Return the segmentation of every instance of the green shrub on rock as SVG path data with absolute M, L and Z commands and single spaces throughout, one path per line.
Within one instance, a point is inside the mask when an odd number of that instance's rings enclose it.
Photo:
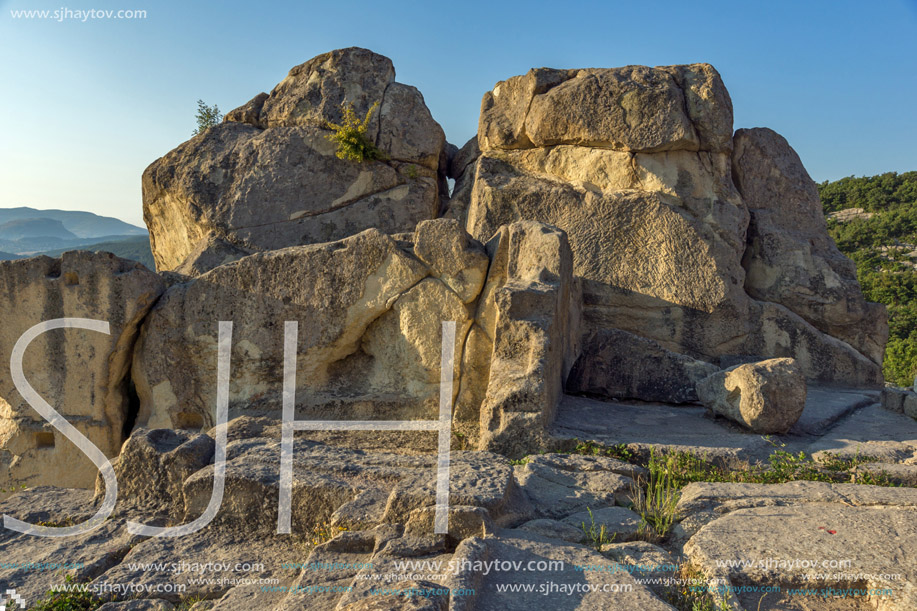
M 341 159 L 354 161 L 358 163 L 369 160 L 381 160 L 386 158 L 385 154 L 377 147 L 367 135 L 370 118 L 380 103 L 376 102 L 371 106 L 362 120 L 358 119 L 354 111 L 352 103 L 342 103 L 343 120 L 341 124 L 327 122 L 326 127 L 334 131 L 325 137 L 338 145 L 336 156 Z

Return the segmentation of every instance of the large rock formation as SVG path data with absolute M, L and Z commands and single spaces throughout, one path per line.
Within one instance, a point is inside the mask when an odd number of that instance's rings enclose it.
M 225 121 L 184 143 L 149 166 L 143 176 L 144 217 L 149 229 L 158 270 L 173 270 L 213 235 L 237 246 L 257 250 L 273 250 L 289 246 L 334 241 L 373 227 L 388 233 L 412 231 L 417 222 L 438 215 L 442 182 L 440 162 L 446 138 L 415 88 L 396 82 L 391 60 L 364 49 L 352 48 L 325 53 L 295 68 L 268 94 L 260 94 L 246 105 L 227 114 Z M 370 121 L 368 134 L 388 159 L 355 163 L 335 157 L 336 145 L 325 137 L 331 133 L 328 124 L 342 121 L 342 104 L 352 104 L 356 115 L 362 119 L 375 103 L 379 104 Z
M 743 265 L 746 269 L 745 289 L 753 298 L 781 304 L 820 330 L 848 343 L 877 364 L 881 364 L 888 335 L 887 318 L 884 305 L 866 302 L 860 290 L 854 263 L 840 252 L 828 234 L 817 189 L 798 156 L 783 137 L 769 129 L 759 128 L 736 131 L 733 170 L 736 184 L 751 214 Z
M 0 487 L 49 485 L 90 488 L 96 477 L 96 468 L 82 452 L 35 412 L 16 389 L 11 375 L 10 358 L 15 344 L 25 332 L 39 323 L 60 318 L 81 318 L 108 322 L 110 334 L 79 329 L 54 329 L 37 336 L 24 353 L 23 372 L 34 390 L 108 457 L 116 457 L 133 424 L 129 376 L 132 352 L 140 324 L 165 287 L 162 279 L 139 264 L 107 253 L 67 252 L 57 259 L 44 256 L 0 263 L 0 312 L 4 313 L 0 333 L 0 442 Z
M 916 427 L 917 394 L 887 391 L 880 411 L 877 390 L 808 388 L 803 380 L 875 387 L 887 328 L 881 307 L 864 302 L 851 267 L 828 239 L 813 183 L 787 142 L 768 130 L 742 130 L 733 137 L 731 101 L 717 73 L 708 65 L 576 70 L 539 69 L 503 82 L 485 95 L 478 134 L 460 149 L 447 144 L 417 90 L 395 82 L 390 60 L 362 49 L 326 53 L 293 69 L 285 80 L 150 166 L 144 175 L 144 204 L 160 275 L 109 255 L 77 253 L 0 264 L 0 363 L 24 330 L 51 317 L 75 316 L 109 321 L 112 335 L 70 330 L 42 334 L 26 354 L 26 373 L 36 389 L 109 456 L 119 479 L 120 502 L 97 531 L 70 538 L 37 538 L 0 528 L 0 592 L 15 589 L 32 601 L 63 579 L 52 563 L 68 563 L 67 576 L 93 586 L 132 585 L 112 593 L 106 608 L 192 608 L 293 610 L 297 609 L 667 609 L 661 585 L 646 586 L 625 568 L 606 571 L 610 558 L 633 566 L 651 561 L 683 585 L 682 550 L 706 575 L 710 583 L 799 585 L 795 569 L 756 570 L 754 557 L 796 557 L 811 548 L 827 559 L 853 558 L 876 576 L 899 572 L 900 558 L 917 558 L 916 546 L 885 536 L 890 515 L 894 532 L 913 535 L 914 491 L 833 483 L 842 480 L 915 482 Z M 443 438 L 419 431 L 308 431 L 295 435 L 291 495 L 293 536 L 278 535 L 285 321 L 298 322 L 296 419 L 433 420 L 439 415 L 442 321 L 456 322 L 448 533 L 433 533 Z M 97 470 L 22 402 L 5 370 L 0 371 L 0 488 L 40 484 L 91 487 Z M 789 477 L 787 470 L 828 480 L 771 486 L 695 483 L 682 491 L 670 533 L 663 518 L 649 527 L 629 505 L 643 497 L 648 470 L 641 465 L 655 451 L 689 451 L 724 465 L 741 463 L 748 477 Z M 206 529 L 178 538 L 130 536 L 123 522 L 178 526 L 207 515 L 217 473 L 217 350 L 219 321 L 233 321 L 225 475 L 222 503 Z M 80 523 L 93 511 L 91 492 L 37 486 L 0 502 L 0 512 L 33 523 Z M 336 158 L 326 123 L 340 120 L 344 101 L 362 116 L 379 101 L 367 132 L 389 159 L 359 163 Z M 830 462 L 830 469 L 798 460 L 791 469 L 759 469 L 773 452 L 767 440 L 690 405 L 698 401 L 757 432 L 784 434 L 776 443 Z M 916 577 L 904 570 L 888 594 L 875 594 L 883 609 L 914 609 Z M 762 604 L 739 593 L 713 597 L 751 609 Z M 753 539 L 730 540 L 749 518 L 757 523 Z M 446 176 L 457 180 L 446 210 L 439 207 Z M 571 450 L 579 440 L 578 450 L 595 455 L 544 454 L 551 445 Z M 405 558 L 424 563 L 402 582 Z M 798 603 L 782 595 L 774 609 Z M 823 585 L 850 586 L 836 575 Z
M 151 165 L 143 175 L 144 211 L 161 277 L 118 263 L 73 276 L 99 278 L 87 290 L 108 300 L 97 317 L 112 319 L 114 344 L 94 344 L 95 355 L 112 355 L 90 384 L 63 389 L 66 371 L 94 371 L 85 350 L 42 390 L 79 393 L 84 406 L 66 415 L 83 416 L 106 453 L 113 456 L 132 426 L 200 430 L 215 423 L 218 322 L 234 322 L 230 415 L 280 415 L 285 321 L 298 321 L 297 419 L 435 419 L 439 409 L 441 322 L 456 321 L 453 425 L 458 445 L 517 456 L 555 443 L 549 431 L 564 392 L 669 403 L 697 402 L 696 382 L 732 364 L 790 356 L 810 382 L 876 387 L 887 330 L 883 309 L 862 299 L 851 263 L 839 253 L 827 234 L 813 183 L 788 143 L 768 130 L 741 130 L 733 137 L 731 100 L 717 72 L 709 65 L 573 70 L 538 69 L 499 83 L 484 96 L 477 135 L 460 149 L 446 142 L 417 89 L 395 82 L 391 61 L 367 50 L 352 48 L 326 53 L 292 69 L 286 79 Z M 20 405 L 6 410 L 2 455 L 17 482 L 36 477 L 53 435 Z M 8 263 L 0 275 L 12 294 L 36 294 L 29 309 L 36 319 L 47 318 L 71 289 L 70 276 L 35 272 L 26 279 Z M 329 123 L 340 123 L 347 104 L 364 117 L 377 103 L 366 132 L 386 159 L 358 162 L 337 157 Z M 447 207 L 440 207 L 447 176 L 457 180 Z M 25 269 L 60 266 L 60 262 L 18 262 Z M 93 259 L 70 254 L 63 262 Z
M 839 255 L 827 234 L 813 184 L 789 146 L 751 146 L 754 136 L 739 132 L 733 153 L 731 100 L 717 72 L 709 65 L 576 70 L 539 69 L 501 82 L 484 96 L 476 144 L 481 152 L 475 160 L 454 164 L 450 171 L 457 183 L 449 214 L 463 221 L 472 235 L 484 240 L 502 225 L 522 218 L 553 224 L 568 233 L 575 274 L 583 280 L 585 332 L 618 329 L 655 342 L 666 351 L 716 363 L 723 357 L 795 357 L 807 378 L 819 382 L 874 386 L 881 382 L 880 358 L 887 331 L 881 306 L 865 304 L 848 261 Z M 658 371 L 638 364 L 625 374 L 632 389 L 666 383 Z M 600 371 L 607 354 L 583 353 L 581 370 Z M 784 207 L 809 220 L 789 228 L 793 216 L 781 214 Z M 636 393 L 633 398 L 658 399 L 658 393 Z M 472 156 L 475 145 L 468 144 L 464 157 Z

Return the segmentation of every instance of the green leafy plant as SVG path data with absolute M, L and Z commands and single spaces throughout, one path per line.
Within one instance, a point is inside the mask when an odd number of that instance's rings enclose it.
M 590 518 L 590 524 L 588 528 L 585 522 L 581 522 L 581 527 L 586 538 L 591 544 L 596 551 L 600 551 L 603 545 L 613 542 L 616 534 L 608 535 L 606 524 L 597 525 L 591 508 L 586 507 Z
M 373 113 L 379 106 L 378 101 L 371 106 L 361 121 L 356 115 L 352 103 L 346 102 L 341 105 L 343 118 L 341 124 L 327 122 L 325 126 L 334 132 L 325 137 L 337 144 L 336 156 L 341 159 L 353 161 L 360 163 L 369 160 L 379 160 L 386 159 L 386 155 L 374 144 L 367 134 L 369 123 Z
M 217 105 L 209 106 L 200 98 L 197 102 L 198 109 L 196 115 L 197 126 L 191 135 L 198 135 L 219 124 L 223 117 Z
M 638 533 L 638 537 L 651 542 L 663 539 L 668 535 L 676 521 L 676 509 L 679 497 L 678 487 L 673 475 L 678 458 L 676 454 L 658 456 L 651 449 L 649 462 L 647 466 L 649 473 L 648 479 L 639 476 L 631 486 L 631 495 L 633 503 L 633 510 L 642 517 Z
M 75 590 L 61 592 L 49 591 L 44 598 L 36 602 L 30 609 L 33 611 L 93 611 L 99 608 L 103 603 L 103 601 L 94 596 L 91 592 Z M 67 575 L 66 580 L 66 584 L 75 586 L 72 576 Z

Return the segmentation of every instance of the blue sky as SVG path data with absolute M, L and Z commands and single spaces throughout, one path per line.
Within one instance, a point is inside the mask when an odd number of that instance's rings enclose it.
M 0 118 L 5 122 L 0 137 L 0 207 L 18 206 L 88 210 L 142 224 L 140 176 L 146 166 L 190 136 L 198 97 L 227 111 L 272 88 L 291 67 L 327 50 L 360 45 L 393 58 L 399 81 L 418 87 L 450 140 L 460 146 L 475 133 L 481 97 L 495 82 L 537 66 L 578 68 L 710 62 L 721 72 L 735 104 L 735 127 L 769 126 L 784 135 L 798 152 L 815 180 L 917 169 L 917 0 L 892 0 L 876 3 L 825 1 L 766 2 L 532 2 L 214 2 L 210 1 L 0 0 Z M 146 9 L 146 19 L 67 21 L 11 18 L 11 9 Z

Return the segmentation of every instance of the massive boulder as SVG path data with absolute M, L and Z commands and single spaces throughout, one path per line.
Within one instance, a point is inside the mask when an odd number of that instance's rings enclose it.
M 194 252 L 196 258 L 214 236 L 243 249 L 264 250 L 338 240 L 372 227 L 387 233 L 411 231 L 419 221 L 437 216 L 446 168 L 439 168 L 446 139 L 441 128 L 433 119 L 418 89 L 396 82 L 391 60 L 361 48 L 349 48 L 320 55 L 297 67 L 268 94 L 261 94 L 244 106 L 227 114 L 223 123 L 206 130 L 151 164 L 143 174 L 144 216 L 158 270 L 175 270 Z M 351 104 L 360 119 L 378 102 L 366 133 L 387 157 L 383 160 L 356 162 L 336 158 L 336 145 L 327 139 L 329 124 L 342 122 L 342 105 Z
M 579 292 L 572 275 L 572 257 L 564 232 L 536 222 L 520 222 L 501 228 L 485 247 L 469 236 L 455 219 L 421 221 L 414 233 L 390 237 L 373 228 L 340 241 L 253 254 L 176 283 L 165 292 L 144 326 L 134 358 L 133 377 L 139 399 L 138 425 L 153 428 L 202 428 L 215 424 L 218 321 L 234 321 L 233 350 L 230 377 L 230 415 L 280 415 L 282 386 L 284 321 L 298 321 L 297 419 L 436 419 L 439 408 L 442 321 L 456 321 L 454 430 L 473 447 L 517 454 L 544 444 L 565 377 L 574 362 L 579 334 Z
M 23 369 L 27 380 L 38 394 L 110 458 L 117 456 L 132 424 L 133 410 L 128 372 L 139 325 L 164 289 L 164 281 L 141 265 L 107 253 L 67 252 L 57 259 L 44 256 L 0 263 L 0 311 L 4 312 L 0 332 L 0 452 L 0 488 L 47 485 L 92 488 L 97 471 L 91 460 L 40 416 L 16 390 L 10 368 L 10 356 L 19 338 L 34 325 L 54 319 L 79 318 L 108 322 L 110 334 L 80 329 L 54 329 L 35 337 L 24 354 Z
M 437 279 L 421 282 L 430 275 L 428 267 L 378 230 L 371 229 L 338 242 L 294 247 L 253 255 L 216 268 L 188 282 L 175 285 L 166 292 L 144 326 L 136 353 L 133 374 L 140 401 L 139 424 L 152 428 L 197 428 L 214 425 L 218 321 L 234 322 L 230 393 L 230 414 L 251 413 L 260 409 L 279 414 L 283 365 L 284 321 L 299 321 L 298 372 L 299 403 L 319 410 L 329 402 L 348 406 L 365 416 L 384 413 L 383 402 L 399 410 L 398 394 L 418 379 L 383 374 L 387 357 L 407 358 L 406 338 L 392 339 L 391 323 L 399 324 L 402 312 L 416 311 L 418 302 L 427 309 L 418 315 L 433 321 L 452 320 L 458 314 L 467 320 L 464 304 Z M 422 338 L 439 344 L 438 328 L 434 337 Z M 375 336 L 364 338 L 373 322 Z M 394 310 L 388 320 L 380 320 L 388 312 Z
M 881 364 L 888 335 L 887 316 L 883 305 L 866 302 L 860 290 L 854 263 L 840 252 L 828 234 L 817 189 L 798 156 L 783 137 L 768 128 L 740 129 L 736 132 L 733 159 L 733 173 L 736 184 L 751 214 L 747 247 L 743 260 L 746 270 L 745 289 L 753 298 L 781 304 L 824 332 L 848 343 L 877 364 Z
M 814 196 L 797 215 L 819 217 L 785 239 L 799 252 L 805 239 L 813 238 L 811 269 L 838 269 L 839 273 L 811 272 L 812 281 L 803 287 L 791 262 L 771 266 L 767 282 L 780 290 L 758 291 L 758 280 L 747 281 L 746 267 L 762 268 L 756 261 L 781 261 L 784 242 L 756 238 L 753 218 L 775 217 L 794 201 L 764 179 L 768 172 L 791 176 L 770 179 L 784 185 L 796 184 L 801 166 L 789 162 L 787 152 L 767 151 L 781 161 L 754 160 L 741 133 L 733 149 L 731 100 L 717 72 L 707 64 L 650 68 L 632 66 L 608 70 L 535 70 L 499 83 L 484 96 L 477 138 L 449 169 L 457 181 L 448 215 L 464 222 L 471 236 L 484 240 L 501 226 L 523 218 L 560 227 L 569 237 L 575 275 L 581 279 L 584 294 L 583 331 L 590 334 L 616 328 L 655 343 L 664 351 L 714 363 L 734 357 L 794 357 L 808 379 L 818 382 L 874 386 L 881 383 L 880 355 L 886 326 L 879 306 L 865 304 L 848 262 L 832 246 Z M 632 370 L 622 373 L 630 390 L 609 390 L 609 396 L 654 400 L 665 394 L 639 390 L 668 385 L 664 372 L 631 360 Z M 587 349 L 581 357 L 582 371 L 600 371 L 608 350 Z M 747 204 L 734 179 L 734 171 L 750 178 L 739 182 L 755 202 Z M 743 166 L 742 154 L 756 167 L 774 167 L 760 174 Z M 856 324 L 872 315 L 869 324 Z M 766 231 L 780 232 L 776 224 Z

